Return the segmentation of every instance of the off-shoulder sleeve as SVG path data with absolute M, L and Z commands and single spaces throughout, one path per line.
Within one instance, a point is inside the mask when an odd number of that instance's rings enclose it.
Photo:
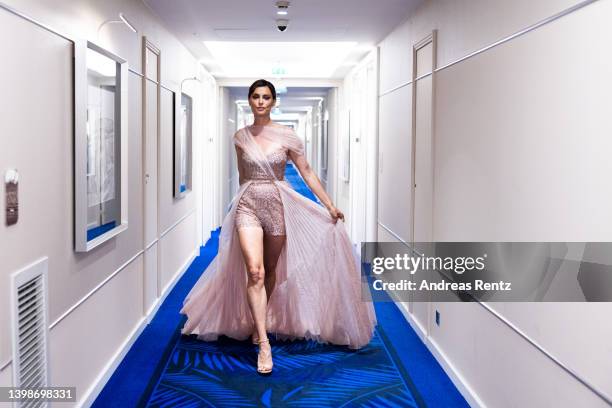
M 243 129 L 239 129 L 241 130 L 236 131 L 232 138 L 233 144 L 243 149 L 244 151 L 244 145 L 245 141 L 244 138 Z
M 304 144 L 301 138 L 297 135 L 293 129 L 289 128 L 288 127 L 285 138 L 288 149 L 294 152 L 299 155 L 304 155 Z

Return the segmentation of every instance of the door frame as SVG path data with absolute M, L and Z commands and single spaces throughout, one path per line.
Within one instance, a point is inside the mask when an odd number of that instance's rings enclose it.
M 142 167 L 143 199 L 142 207 L 143 221 L 143 228 L 142 232 L 143 240 L 143 263 L 145 279 L 147 271 L 146 267 L 147 251 L 158 243 L 159 237 L 159 164 L 160 158 L 159 149 L 161 118 L 160 112 L 161 106 L 161 50 L 144 35 L 142 41 L 142 110 L 141 114 L 142 148 Z M 157 147 L 154 160 L 157 170 L 155 183 L 157 184 L 155 197 L 157 210 L 155 216 L 156 221 L 155 232 L 155 238 L 150 242 L 146 242 L 147 220 L 147 187 L 149 176 L 147 172 L 148 163 L 147 158 L 147 152 L 148 148 L 147 139 L 147 86 L 148 82 L 156 84 L 157 103 L 156 134 L 154 135 Z M 147 55 L 148 50 L 156 56 L 157 63 L 156 70 L 156 78 L 149 78 L 147 67 L 148 66 Z M 159 299 L 161 287 L 159 268 L 159 251 L 157 247 L 158 252 L 155 259 L 156 267 L 156 286 L 155 297 Z M 143 284 L 143 310 L 145 315 L 149 315 L 147 308 L 147 295 L 146 291 L 147 285 Z M 152 305 L 156 304 L 155 300 Z
M 415 210 L 416 198 L 416 169 L 417 131 L 416 126 L 417 122 L 416 118 L 417 110 L 417 82 L 421 79 L 431 75 L 432 80 L 431 93 L 431 121 L 430 125 L 431 131 L 431 141 L 432 145 L 431 152 L 432 196 L 431 203 L 433 207 L 433 192 L 434 152 L 434 144 L 435 134 L 434 130 L 435 104 L 435 72 L 437 64 L 437 31 L 435 28 L 431 33 L 413 45 L 412 52 L 412 74 L 411 78 L 412 82 L 411 137 L 411 203 L 409 247 L 416 251 L 414 238 L 416 214 Z M 417 55 L 419 50 L 430 44 L 432 45 L 432 49 L 431 72 L 419 76 L 417 75 L 418 63 Z M 431 307 L 427 306 L 426 328 L 423 330 L 428 336 L 431 329 Z M 414 298 L 415 294 L 411 292 L 408 299 L 408 308 L 410 313 L 414 314 Z M 427 293 L 428 303 L 431 299 L 431 294 Z M 433 229 L 433 214 L 432 216 L 432 231 Z
M 413 46 L 412 53 L 412 106 L 411 113 L 412 117 L 411 130 L 411 149 L 412 151 L 411 158 L 411 220 L 409 242 L 414 249 L 414 237 L 416 213 L 415 214 L 416 192 L 416 151 L 417 145 L 416 140 L 417 136 L 416 132 L 417 96 L 417 84 L 418 80 L 431 75 L 432 79 L 431 116 L 431 123 L 432 155 L 431 166 L 432 176 L 434 171 L 433 152 L 434 128 L 434 113 L 435 102 L 434 98 L 435 92 L 435 72 L 437 64 L 437 30 L 432 30 L 432 32 Z M 417 77 L 417 51 L 432 43 L 432 61 L 431 72 Z M 433 204 L 433 196 L 432 198 L 432 206 Z

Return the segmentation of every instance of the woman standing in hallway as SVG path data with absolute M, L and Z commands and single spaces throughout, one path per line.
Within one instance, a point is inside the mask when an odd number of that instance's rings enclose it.
M 267 331 L 283 339 L 303 338 L 360 348 L 371 340 L 376 320 L 372 303 L 362 299 L 359 258 L 344 227 L 344 215 L 333 204 L 304 156 L 304 145 L 292 129 L 271 122 L 270 113 L 276 101 L 275 87 L 267 80 L 257 80 L 249 87 L 248 100 L 254 116 L 254 124 L 239 130 L 234 136 L 240 180 L 240 188 L 222 225 L 218 254 L 185 299 L 181 312 L 189 317 L 181 333 L 193 333 L 203 340 L 215 340 L 222 334 L 242 341 L 252 334 L 253 342 L 259 344 L 258 373 L 271 373 L 273 363 Z M 290 157 L 306 183 L 324 205 L 326 209 L 294 191 L 284 179 L 286 162 Z

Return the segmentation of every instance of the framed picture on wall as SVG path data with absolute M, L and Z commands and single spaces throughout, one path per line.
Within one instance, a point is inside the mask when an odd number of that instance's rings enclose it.
M 185 93 L 176 92 L 174 97 L 175 109 L 175 134 L 173 146 L 174 154 L 174 170 L 173 185 L 174 197 L 179 198 L 184 197 L 192 188 L 192 143 L 193 121 L 193 98 Z
M 76 252 L 87 252 L 127 229 L 128 199 L 127 185 L 128 181 L 127 149 L 128 143 L 128 91 L 127 87 L 128 75 L 128 65 L 126 60 L 89 41 L 75 41 L 74 46 L 74 241 Z

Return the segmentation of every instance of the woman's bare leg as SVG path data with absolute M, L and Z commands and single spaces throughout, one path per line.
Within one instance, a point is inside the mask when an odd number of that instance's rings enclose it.
M 286 235 L 281 235 L 277 236 L 273 235 L 265 234 L 263 238 L 264 244 L 264 267 L 266 272 L 265 274 L 264 283 L 268 301 L 275 287 L 276 275 L 275 271 L 278 260 L 286 240 Z
M 265 324 L 267 303 L 266 290 L 264 283 L 265 276 L 264 261 L 263 257 L 264 253 L 263 248 L 263 230 L 260 228 L 238 228 L 238 234 L 239 240 L 248 275 L 247 290 L 247 298 L 254 322 L 256 331 L 260 339 L 267 339 Z

